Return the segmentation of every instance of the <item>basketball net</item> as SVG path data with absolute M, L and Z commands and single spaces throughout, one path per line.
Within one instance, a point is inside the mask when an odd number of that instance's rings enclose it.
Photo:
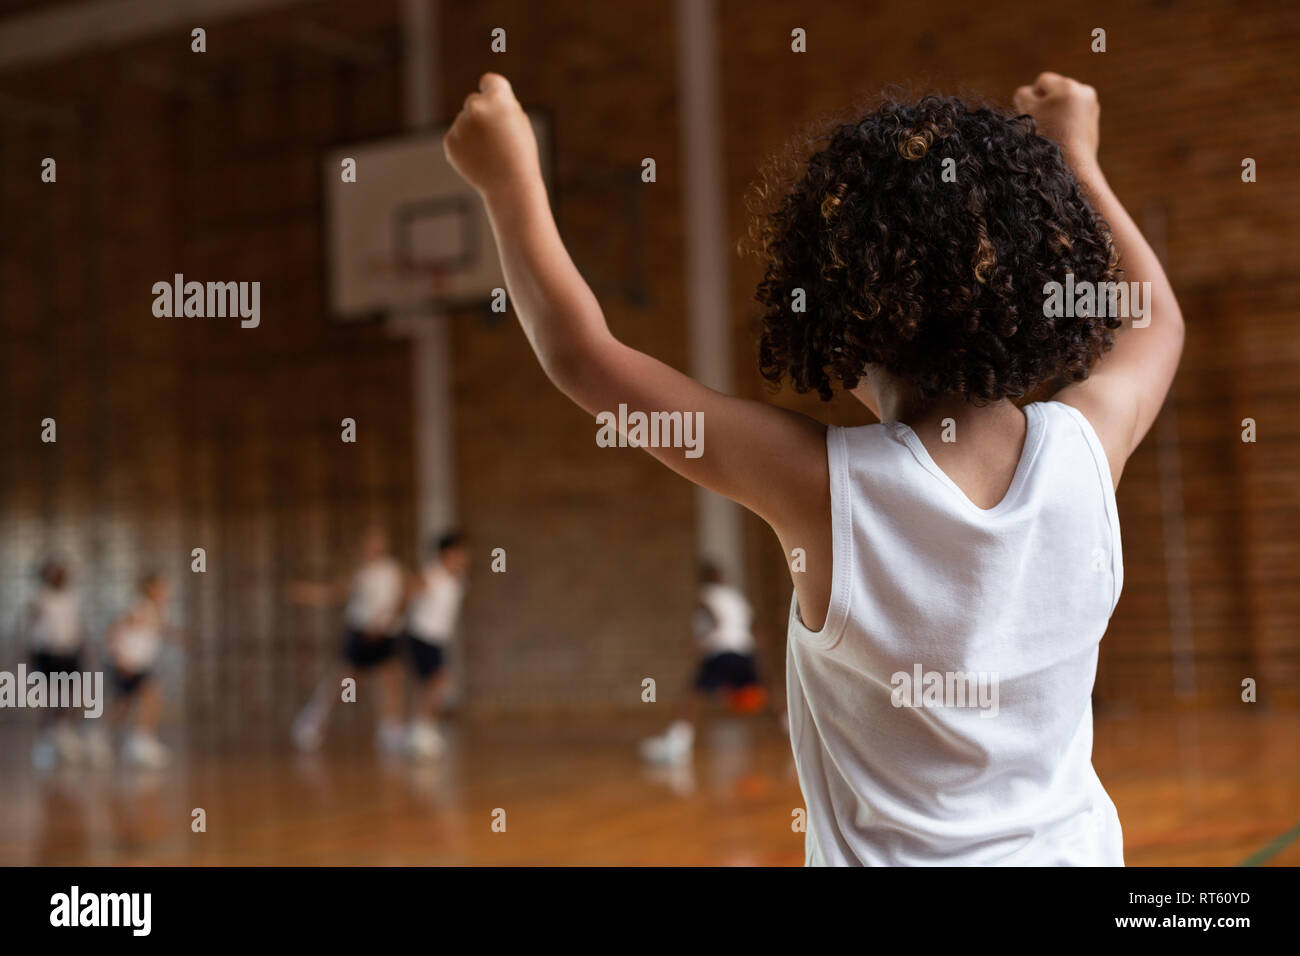
M 385 324 L 390 332 L 400 336 L 420 334 L 430 319 L 440 315 L 443 310 L 439 303 L 445 300 L 452 283 L 452 273 L 445 264 L 431 261 L 406 263 L 389 260 L 379 260 L 370 262 L 367 271 L 373 276 L 387 280 L 391 292 Z

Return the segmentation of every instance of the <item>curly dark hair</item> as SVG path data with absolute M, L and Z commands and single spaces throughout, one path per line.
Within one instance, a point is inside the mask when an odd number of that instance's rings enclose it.
M 955 395 L 978 404 L 1023 397 L 1045 381 L 1081 381 L 1100 354 L 1111 347 L 1116 317 L 1046 318 L 1044 285 L 1073 273 L 1076 281 L 1117 281 L 1121 274 L 1108 227 L 1088 204 L 1055 143 L 1038 134 L 1032 117 L 1004 115 L 989 107 L 970 108 L 957 98 L 928 96 L 913 105 L 889 101 L 856 122 L 838 124 L 802 144 L 816 150 L 806 164 L 790 162 L 796 144 L 784 155 L 789 169 L 771 162 L 750 197 L 752 246 L 768 263 L 755 297 L 763 306 L 759 358 L 762 375 L 778 385 L 787 375 L 795 389 L 831 399 L 833 382 L 854 389 L 872 363 L 913 384 L 924 398 Z M 805 311 L 794 311 L 796 290 L 802 290 Z

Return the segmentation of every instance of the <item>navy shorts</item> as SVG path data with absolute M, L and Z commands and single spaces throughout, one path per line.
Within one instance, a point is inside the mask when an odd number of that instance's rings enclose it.
M 147 671 L 131 672 L 112 667 L 111 672 L 114 685 L 118 693 L 125 697 L 129 697 L 136 693 L 144 683 L 151 679 L 151 673 Z
M 343 656 L 346 661 L 357 668 L 363 670 L 384 663 L 393 656 L 397 648 L 397 639 L 390 635 L 370 637 L 358 631 L 347 630 L 343 645 Z
M 697 690 L 708 692 L 717 690 L 721 688 L 734 689 L 756 685 L 758 681 L 754 657 L 733 652 L 724 652 L 704 659 L 696 676 L 695 685 Z
M 68 654 L 62 654 L 43 651 L 33 652 L 31 667 L 33 671 L 44 674 L 47 678 L 60 673 L 74 673 L 81 671 L 79 651 Z
M 420 679 L 427 680 L 438 674 L 443 668 L 445 664 L 445 655 L 444 648 L 440 645 L 428 642 L 408 633 L 406 637 L 408 648 L 414 668 Z

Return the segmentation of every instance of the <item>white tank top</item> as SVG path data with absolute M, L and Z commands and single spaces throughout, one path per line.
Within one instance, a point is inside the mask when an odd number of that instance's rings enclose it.
M 348 628 L 361 632 L 375 634 L 391 634 L 399 624 L 404 585 L 401 564 L 393 557 L 382 557 L 365 562 L 355 572 L 345 610 L 345 621 Z
M 699 592 L 699 602 L 707 612 L 699 614 L 695 622 L 696 637 L 703 654 L 713 656 L 727 652 L 745 655 L 753 654 L 754 644 L 751 628 L 752 611 L 748 602 L 738 589 L 722 583 L 709 583 L 701 585 Z
M 115 662 L 118 667 L 130 673 L 148 672 L 156 663 L 161 650 L 164 624 L 161 609 L 151 601 L 142 598 L 130 613 L 117 638 L 115 654 Z
M 33 601 L 33 615 L 29 640 L 35 650 L 56 654 L 70 654 L 79 651 L 82 641 L 80 610 L 76 592 L 67 587 L 59 590 L 43 586 Z
M 408 629 L 413 636 L 430 644 L 441 645 L 449 643 L 454 635 L 457 618 L 465 589 L 464 581 L 450 572 L 439 562 L 432 562 L 422 571 L 423 588 L 412 600 L 408 615 Z
M 1073 407 L 1049 401 L 1026 406 L 1027 434 L 1020 462 L 1005 498 L 991 510 L 980 509 L 940 470 L 910 427 L 897 423 L 827 430 L 833 539 L 832 595 L 825 627 L 815 634 L 803 626 L 793 600 L 788 635 L 787 682 L 792 744 L 807 811 L 806 862 L 811 865 L 1122 865 L 1122 838 L 1116 811 L 1091 766 L 1092 730 L 1091 696 L 1100 641 L 1122 586 L 1122 560 L 1116 507 L 1105 454 L 1089 422 Z

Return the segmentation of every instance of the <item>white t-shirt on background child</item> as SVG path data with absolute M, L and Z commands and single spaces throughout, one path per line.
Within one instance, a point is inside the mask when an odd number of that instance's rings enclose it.
M 38 652 L 59 655 L 71 655 L 81 648 L 82 639 L 81 622 L 79 600 L 75 591 L 67 587 L 60 589 L 44 586 L 32 600 L 32 616 L 29 634 L 32 649 Z
M 393 557 L 382 557 L 365 562 L 355 571 L 345 610 L 345 621 L 349 629 L 368 634 L 391 634 L 398 623 L 404 589 L 403 571 L 400 563 Z
M 753 655 L 755 645 L 752 633 L 752 609 L 739 589 L 723 583 L 707 583 L 700 586 L 698 601 L 703 606 L 695 621 L 696 638 L 705 657 L 729 652 L 744 655 Z
M 454 634 L 457 618 L 465 591 L 465 582 L 459 577 L 451 573 L 438 561 L 426 566 L 422 572 L 423 589 L 412 599 L 408 617 L 408 629 L 413 636 L 427 643 L 438 645 L 444 645 L 450 642 Z
M 119 669 L 132 674 L 149 672 L 156 663 L 161 650 L 163 631 L 163 621 L 161 609 L 150 600 L 141 599 L 131 611 L 117 636 L 113 653 L 115 664 Z

